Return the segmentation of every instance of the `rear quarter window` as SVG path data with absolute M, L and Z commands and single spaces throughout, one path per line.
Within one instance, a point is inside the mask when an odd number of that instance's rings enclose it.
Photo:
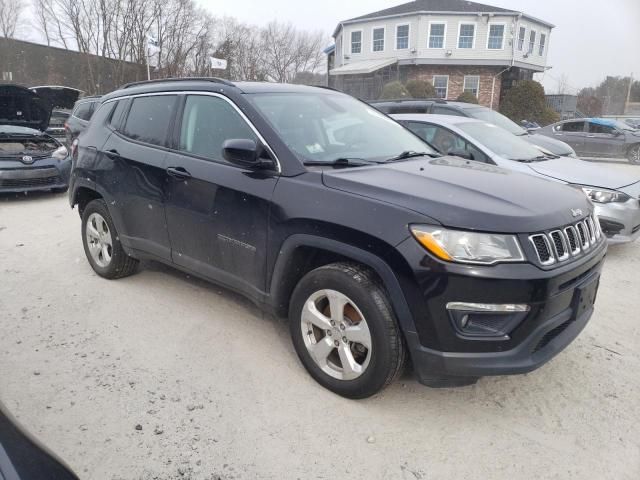
M 152 96 L 135 98 L 132 102 L 122 133 L 129 138 L 142 142 L 161 146 L 165 146 L 169 127 L 173 113 L 177 96 L 173 95 L 156 95 Z
M 73 113 L 73 116 L 82 120 L 88 121 L 90 119 L 92 111 L 92 102 L 85 102 L 76 106 L 76 107 Z

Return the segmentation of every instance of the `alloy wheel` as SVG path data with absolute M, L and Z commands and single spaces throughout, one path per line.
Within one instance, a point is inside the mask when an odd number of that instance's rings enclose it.
M 372 347 L 371 334 L 366 319 L 355 303 L 342 293 L 334 290 L 321 290 L 314 293 L 308 298 L 303 307 L 301 317 L 301 328 L 305 346 L 316 365 L 325 373 L 338 380 L 352 380 L 361 376 L 366 370 L 371 359 Z
M 86 237 L 88 249 L 91 256 L 94 261 L 99 267 L 104 268 L 108 266 L 112 260 L 113 248 L 113 241 L 109 227 L 104 217 L 97 213 L 92 213 L 89 217 L 86 224 Z

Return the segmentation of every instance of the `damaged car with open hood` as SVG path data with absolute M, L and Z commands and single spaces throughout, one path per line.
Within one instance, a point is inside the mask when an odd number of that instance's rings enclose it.
M 46 132 L 53 107 L 48 100 L 29 88 L 12 84 L 0 85 L 0 193 L 12 192 L 16 193 L 43 190 L 50 190 L 56 192 L 63 192 L 67 190 L 71 166 L 71 159 L 66 147 Z

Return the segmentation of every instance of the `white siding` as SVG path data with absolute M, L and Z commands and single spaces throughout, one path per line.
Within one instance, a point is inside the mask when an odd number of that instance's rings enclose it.
M 474 61 L 511 60 L 513 51 L 515 54 L 515 60 L 540 67 L 546 65 L 546 58 L 550 43 L 550 28 L 536 22 L 511 16 L 506 16 L 448 15 L 430 14 L 381 19 L 345 25 L 338 35 L 342 37 L 342 52 L 336 52 L 336 66 L 363 60 L 390 58 L 405 59 L 426 59 L 435 60 L 442 59 L 444 64 L 448 60 L 470 60 Z M 446 24 L 445 48 L 441 49 L 428 49 L 429 23 L 441 22 Z M 475 47 L 471 49 L 458 49 L 459 23 L 475 23 L 476 27 Z M 502 50 L 487 49 L 489 24 L 505 24 L 505 31 Z M 396 27 L 402 24 L 410 24 L 410 37 L 409 48 L 405 50 L 396 50 Z M 385 47 L 383 51 L 372 52 L 372 30 L 380 27 L 385 27 Z M 362 30 L 362 51 L 358 54 L 351 54 L 351 31 Z M 521 23 L 527 26 L 525 46 L 522 52 L 518 51 L 517 44 L 518 27 Z M 528 49 L 529 37 L 532 27 L 536 32 L 536 43 L 533 53 L 526 58 L 524 56 Z M 543 56 L 539 55 L 540 34 L 546 34 L 546 44 Z

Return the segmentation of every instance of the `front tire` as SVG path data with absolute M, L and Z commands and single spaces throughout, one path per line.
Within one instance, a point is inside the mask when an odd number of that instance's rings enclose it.
M 627 157 L 630 164 L 640 165 L 640 144 L 638 144 L 633 146 L 629 149 Z
M 315 269 L 303 277 L 294 290 L 291 300 L 289 314 L 290 331 L 295 349 L 302 363 L 313 378 L 324 387 L 346 398 L 361 399 L 374 395 L 392 382 L 403 372 L 406 356 L 406 348 L 387 295 L 374 274 L 361 266 L 347 263 L 335 263 Z
M 96 199 L 87 204 L 82 213 L 82 236 L 85 253 L 92 268 L 99 276 L 109 279 L 115 279 L 128 276 L 135 272 L 138 262 L 139 261 L 127 255 L 122 246 L 106 204 L 103 199 Z

